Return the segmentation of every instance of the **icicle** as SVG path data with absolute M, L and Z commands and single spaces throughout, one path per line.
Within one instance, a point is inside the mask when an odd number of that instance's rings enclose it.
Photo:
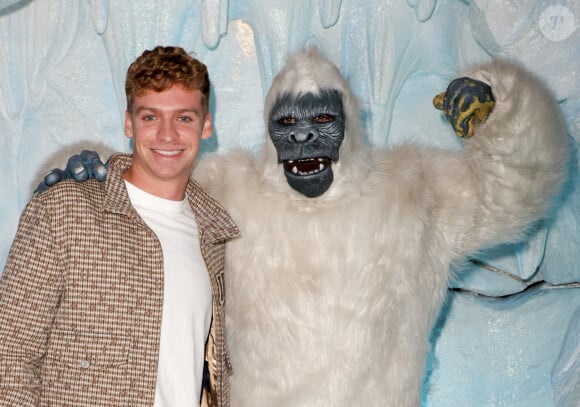
M 409 6 L 415 9 L 415 13 L 418 21 L 423 22 L 427 21 L 432 15 L 436 5 L 437 0 L 407 0 Z
M 229 0 L 201 0 L 201 18 L 202 36 L 204 43 L 208 48 L 213 49 L 218 45 L 220 37 L 226 33 L 227 29 Z
M 96 32 L 100 35 L 104 34 L 107 28 L 108 24 L 109 4 L 109 0 L 88 0 L 90 7 L 93 20 L 93 24 Z
M 321 21 L 321 23 L 324 28 L 328 28 L 332 26 L 337 22 L 340 15 L 342 0 L 319 0 L 319 10 Z
M 0 0 L 0 11 L 11 6 L 23 1 L 24 0 Z

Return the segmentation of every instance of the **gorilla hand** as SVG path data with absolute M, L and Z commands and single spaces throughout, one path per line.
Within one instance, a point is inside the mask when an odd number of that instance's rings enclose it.
M 40 183 L 35 191 L 35 194 L 43 192 L 53 185 L 65 179 L 73 179 L 79 182 L 82 182 L 88 179 L 96 179 L 103 182 L 106 178 L 108 163 L 103 163 L 97 153 L 93 151 L 84 150 L 79 154 L 75 154 L 68 159 L 67 165 L 65 170 L 58 168 L 51 170 Z
M 446 91 L 435 96 L 433 100 L 433 104 L 438 110 L 442 110 L 452 126 L 454 130 L 459 137 L 470 137 L 474 135 L 476 125 L 485 121 L 490 114 L 495 104 L 495 100 L 490 86 L 483 82 L 466 77 L 462 77 L 454 80 L 450 83 Z

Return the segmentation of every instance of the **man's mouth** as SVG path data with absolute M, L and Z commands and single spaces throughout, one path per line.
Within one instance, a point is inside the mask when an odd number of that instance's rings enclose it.
M 154 152 L 160 155 L 168 157 L 172 157 L 177 155 L 179 154 L 184 150 L 163 150 L 153 149 Z
M 287 160 L 283 162 L 284 169 L 289 172 L 297 176 L 304 176 L 316 174 L 331 166 L 331 160 L 326 157 L 318 157 L 314 158 L 295 160 Z

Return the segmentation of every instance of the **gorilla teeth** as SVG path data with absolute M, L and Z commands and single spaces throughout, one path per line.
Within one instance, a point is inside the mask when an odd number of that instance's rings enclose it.
M 292 167 L 292 173 L 296 175 L 302 175 L 300 176 L 309 175 L 315 174 L 322 171 L 324 169 L 324 165 L 321 164 L 319 168 L 319 169 L 306 172 L 299 171 L 297 167 L 296 166 Z
M 285 164 L 286 169 L 291 171 L 295 175 L 303 176 L 316 174 L 322 171 L 326 168 L 327 163 L 329 164 L 330 160 L 321 156 L 320 158 L 316 158 L 297 160 L 288 160 Z

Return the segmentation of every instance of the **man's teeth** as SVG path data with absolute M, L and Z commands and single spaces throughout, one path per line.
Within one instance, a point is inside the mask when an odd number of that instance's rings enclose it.
M 164 156 L 173 156 L 177 155 L 182 151 L 180 150 L 153 150 L 157 153 Z
M 296 162 L 294 160 L 290 160 L 287 162 L 293 166 L 292 167 L 291 172 L 296 175 L 300 175 L 302 176 L 315 174 L 322 171 L 325 167 L 323 158 L 319 158 L 317 159 L 319 163 L 319 164 L 317 169 L 312 169 L 308 171 L 299 171 L 297 165 L 292 165 Z M 307 160 L 300 160 L 301 163 L 309 163 L 314 161 L 316 159 L 311 159 Z

